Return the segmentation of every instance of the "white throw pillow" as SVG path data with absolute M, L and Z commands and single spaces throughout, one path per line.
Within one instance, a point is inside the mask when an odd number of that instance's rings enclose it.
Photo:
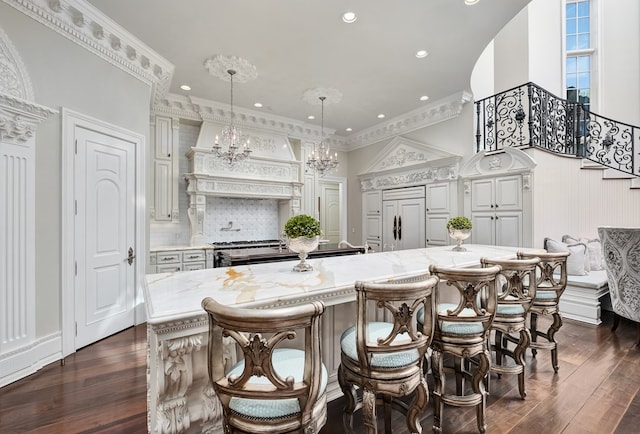
M 575 237 L 568 235 L 562 235 L 562 242 L 568 245 L 573 245 L 581 243 L 585 244 L 587 248 L 586 255 L 585 253 L 584 258 L 585 262 L 584 267 L 587 273 L 593 269 L 591 266 L 591 260 L 587 242 L 583 238 L 579 239 Z
M 604 270 L 603 260 L 602 247 L 601 243 L 599 239 L 591 239 L 581 238 L 580 242 L 587 245 L 587 255 L 589 262 L 590 270 Z
M 568 244 L 554 240 L 549 238 L 545 238 L 544 243 L 544 247 L 549 253 L 570 252 L 570 255 L 567 259 L 566 266 L 567 264 L 567 274 L 582 276 L 587 275 L 589 271 L 585 266 L 587 246 L 584 243 Z

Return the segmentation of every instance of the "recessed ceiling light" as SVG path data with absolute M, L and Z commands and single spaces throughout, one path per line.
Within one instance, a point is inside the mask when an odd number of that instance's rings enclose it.
M 429 98 L 429 96 L 424 95 L 419 98 L 421 102 L 422 101 L 427 101 Z
M 380 119 L 385 118 L 385 115 L 383 114 L 378 114 L 377 117 L 378 118 Z
M 181 84 L 180 89 L 187 91 L 190 91 L 191 89 L 191 87 L 187 85 L 182 85 Z
M 314 120 L 315 118 L 315 116 L 313 115 L 309 115 L 307 118 L 310 120 Z
M 263 107 L 263 104 L 258 102 L 256 102 L 255 104 L 254 102 L 254 107 L 259 108 Z
M 353 12 L 348 11 L 350 12 L 345 12 L 342 17 L 342 20 L 346 23 L 352 23 L 356 21 L 357 19 L 357 15 Z
M 473 5 L 479 2 L 479 0 L 465 0 L 465 4 L 468 5 Z
M 427 57 L 428 53 L 426 50 L 420 50 L 416 52 L 415 56 L 418 58 L 423 58 Z

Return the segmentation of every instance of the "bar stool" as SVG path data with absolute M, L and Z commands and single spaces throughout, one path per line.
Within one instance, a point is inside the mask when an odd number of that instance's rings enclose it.
M 341 362 L 338 372 L 338 379 L 346 400 L 343 418 L 344 431 L 353 433 L 353 414 L 361 408 L 366 434 L 377 433 L 376 405 L 384 404 L 385 433 L 391 433 L 391 408 L 401 411 L 406 417 L 406 424 L 411 433 L 422 433 L 419 417 L 428 404 L 428 386 L 422 373 L 425 356 L 433 335 L 433 302 L 432 293 L 438 282 L 438 277 L 424 275 L 387 283 L 371 283 L 359 281 L 355 283 L 357 302 L 356 324 L 344 331 L 340 339 L 341 351 Z M 418 326 L 414 315 L 420 309 L 423 313 L 425 327 Z M 412 402 L 408 405 L 400 398 L 414 394 Z
M 570 253 L 566 252 L 551 253 L 545 252 L 534 253 L 518 252 L 518 259 L 528 259 L 537 257 L 541 260 L 536 266 L 536 281 L 537 287 L 536 296 L 533 301 L 530 310 L 530 327 L 532 356 L 535 357 L 538 349 L 549 349 L 551 353 L 551 359 L 554 372 L 558 373 L 558 363 L 557 342 L 554 337 L 562 325 L 562 318 L 559 311 L 558 305 L 560 298 L 566 287 L 567 281 L 567 272 L 566 261 Z M 537 329 L 538 315 L 551 315 L 553 320 L 546 333 Z M 546 342 L 538 342 L 538 337 L 544 338 Z
M 225 306 L 208 297 L 202 301 L 202 306 L 209 316 L 209 335 L 208 358 L 209 378 L 222 405 L 224 432 L 263 433 L 318 433 L 326 421 L 326 399 L 327 371 L 321 362 L 320 319 L 325 307 L 320 301 L 292 307 L 273 309 L 245 309 Z M 230 337 L 242 352 L 244 358 L 225 373 L 224 358 L 224 337 Z M 280 347 L 284 339 L 294 339 L 299 332 L 303 338 L 304 350 Z
M 497 304 L 496 313 L 491 328 L 494 334 L 494 343 L 491 348 L 495 353 L 495 363 L 491 365 L 490 371 L 498 374 L 499 378 L 503 374 L 518 374 L 518 386 L 520 395 L 523 400 L 526 396 L 524 368 L 526 364 L 524 357 L 531 340 L 530 332 L 527 328 L 526 323 L 528 313 L 536 294 L 536 282 L 535 275 L 536 265 L 541 261 L 537 258 L 514 260 L 501 260 L 481 258 L 480 262 L 483 267 L 498 265 L 502 268 L 497 277 Z M 511 358 L 515 364 L 510 366 L 506 364 L 506 357 Z M 509 349 L 508 342 L 516 343 L 515 348 Z M 518 334 L 517 338 L 514 334 Z
M 486 432 L 486 398 L 487 394 L 483 381 L 490 368 L 490 356 L 487 345 L 487 337 L 495 314 L 497 302 L 496 276 L 501 270 L 500 266 L 491 266 L 484 268 L 451 268 L 431 265 L 429 269 L 432 275 L 438 276 L 448 286 L 457 289 L 458 302 L 453 304 L 440 303 L 442 287 L 436 290 L 436 319 L 432 345 L 431 366 L 434 379 L 434 407 L 433 432 L 442 433 L 442 416 L 444 404 L 455 406 L 476 406 L 477 427 L 481 433 Z M 445 388 L 446 382 L 444 360 L 444 354 L 454 357 L 453 370 L 456 376 L 456 394 L 447 393 Z M 470 378 L 471 393 L 466 395 L 465 378 Z M 471 365 L 476 366 L 472 373 Z

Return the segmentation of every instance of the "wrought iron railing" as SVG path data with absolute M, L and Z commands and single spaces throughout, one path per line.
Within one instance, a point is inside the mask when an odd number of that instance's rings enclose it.
M 561 99 L 533 83 L 527 83 L 476 102 L 477 126 L 476 141 L 477 151 L 497 151 L 509 146 L 518 147 L 539 147 L 556 153 L 584 158 L 608 167 L 636 176 L 640 176 L 640 128 L 599 115 L 585 109 L 584 104 Z

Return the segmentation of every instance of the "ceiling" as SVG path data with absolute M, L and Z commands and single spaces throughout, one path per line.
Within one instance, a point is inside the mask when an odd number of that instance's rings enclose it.
M 315 88 L 337 89 L 342 95 L 341 102 L 325 101 L 324 127 L 344 137 L 383 122 L 377 116 L 382 113 L 388 120 L 463 90 L 471 91 L 469 83 L 473 67 L 484 48 L 499 31 L 530 0 L 482 0 L 468 7 L 463 0 L 324 0 L 320 1 L 288 0 L 189 0 L 87 0 L 93 5 L 175 66 L 169 92 L 228 103 L 230 99 L 229 83 L 210 75 L 204 66 L 205 60 L 215 55 L 238 56 L 256 66 L 256 80 L 234 84 L 234 105 L 320 125 L 320 105 L 312 105 L 302 99 L 305 91 Z M 345 24 L 341 18 L 348 9 L 359 15 L 354 24 Z M 419 60 L 415 55 L 418 50 L 427 50 L 428 56 Z M 182 84 L 191 86 L 191 91 L 180 90 Z M 418 98 L 426 94 L 430 99 L 424 103 Z M 264 105 L 258 109 L 252 107 L 257 101 Z M 307 115 L 314 115 L 316 120 L 308 120 Z

